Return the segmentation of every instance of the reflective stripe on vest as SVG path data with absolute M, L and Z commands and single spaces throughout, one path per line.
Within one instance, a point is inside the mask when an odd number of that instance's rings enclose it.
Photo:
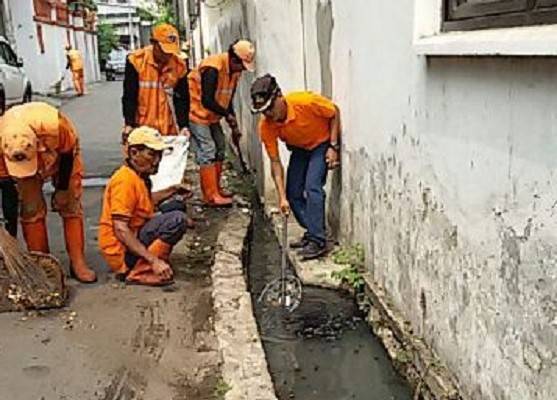
M 185 64 L 177 57 L 173 57 L 162 71 L 159 70 L 154 62 L 152 51 L 152 45 L 136 51 L 127 57 L 138 73 L 139 80 L 138 84 L 139 88 L 137 112 L 135 121 L 137 125 L 146 125 L 158 130 L 163 135 L 173 135 L 177 134 L 175 122 L 171 110 L 169 102 L 174 93 L 174 88 L 180 79 L 184 77 L 186 72 Z
M 200 66 L 192 71 L 189 76 L 190 102 L 190 121 L 198 124 L 209 125 L 218 122 L 221 118 L 221 116 L 205 108 L 202 103 L 201 73 L 206 68 L 215 68 L 218 72 L 218 81 L 215 93 L 215 100 L 223 109 L 228 109 L 240 76 L 240 72 L 230 73 L 228 53 L 223 53 L 211 56 L 203 60 Z

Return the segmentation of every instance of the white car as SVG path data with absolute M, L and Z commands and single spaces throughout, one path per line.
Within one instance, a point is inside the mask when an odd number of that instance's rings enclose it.
M 4 37 L 0 36 L 0 115 L 2 115 L 8 106 L 15 104 L 28 102 L 32 100 L 32 87 L 23 67 L 23 61 L 15 53 L 12 49 L 9 43 Z
M 125 70 L 126 61 L 128 52 L 123 48 L 118 48 L 112 50 L 109 55 L 105 67 L 106 78 L 109 82 L 115 80 L 117 76 L 124 76 Z

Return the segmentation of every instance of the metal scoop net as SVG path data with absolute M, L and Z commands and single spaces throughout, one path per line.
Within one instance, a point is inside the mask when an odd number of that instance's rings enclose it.
M 302 300 L 302 284 L 298 277 L 290 272 L 288 269 L 287 255 L 288 249 L 288 217 L 283 215 L 282 243 L 281 276 L 268 283 L 264 288 L 257 301 L 272 307 L 281 307 L 292 313 L 300 304 Z

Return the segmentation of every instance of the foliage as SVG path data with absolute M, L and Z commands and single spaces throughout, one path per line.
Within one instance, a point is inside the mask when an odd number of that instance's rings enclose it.
M 346 267 L 339 271 L 335 271 L 331 273 L 332 278 L 337 279 L 353 288 L 356 292 L 360 292 L 363 288 L 365 283 L 362 272 L 364 266 L 365 254 L 362 244 L 357 244 L 352 246 L 343 247 L 337 250 L 332 254 L 332 258 L 335 263 L 341 265 L 345 265 Z
M 76 11 L 74 10 L 85 8 L 91 11 L 97 11 L 98 7 L 96 3 L 96 0 L 79 0 L 68 4 L 68 9 L 69 7 L 70 11 Z
M 172 1 L 158 0 L 150 7 L 140 7 L 136 10 L 141 20 L 149 21 L 156 25 L 162 23 L 167 23 L 171 24 L 176 25 L 176 18 Z
M 221 376 L 217 381 L 214 392 L 214 396 L 215 400 L 222 400 L 226 397 L 225 396 L 232 388 Z
M 341 280 L 341 282 L 344 282 L 354 289 L 357 293 L 363 289 L 365 282 L 363 277 L 361 273 L 357 267 L 351 265 L 346 267 L 339 271 L 334 271 L 331 275 L 333 278 Z
M 362 244 L 355 244 L 357 245 L 343 247 L 337 250 L 332 254 L 332 258 L 335 263 L 341 265 L 357 265 L 358 267 L 363 266 L 365 259 L 365 253 Z
M 153 11 L 146 8 L 138 7 L 137 9 L 137 13 L 141 20 L 144 21 L 153 21 L 157 18 Z
M 99 23 L 97 29 L 98 35 L 99 58 L 103 61 L 107 59 L 111 51 L 112 50 L 118 47 L 119 43 L 118 38 L 112 25 L 105 23 Z
M 170 4 L 160 4 L 159 7 L 159 12 L 154 22 L 156 26 L 156 24 L 164 23 L 168 23 L 174 25 L 176 25 L 176 19 L 175 14 L 173 8 Z

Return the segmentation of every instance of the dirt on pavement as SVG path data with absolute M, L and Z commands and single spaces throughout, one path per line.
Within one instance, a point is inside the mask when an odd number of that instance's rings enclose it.
M 14 400 L 153 400 L 214 399 L 220 377 L 216 338 L 214 334 L 210 271 L 214 256 L 216 238 L 228 212 L 224 210 L 204 210 L 200 207 L 199 192 L 192 202 L 192 213 L 198 225 L 176 247 L 171 260 L 175 270 L 176 285 L 165 288 L 151 288 L 139 286 L 128 286 L 113 279 L 102 264 L 96 248 L 96 225 L 100 208 L 102 188 L 87 189 L 87 256 L 89 261 L 94 260 L 100 281 L 92 285 L 83 285 L 70 280 L 71 298 L 67 307 L 61 310 L 36 313 L 9 313 L 0 315 L 0 398 Z M 52 251 L 66 262 L 62 245 L 61 230 L 57 230 L 58 220 L 49 225 Z M 197 188 L 196 174 L 193 170 L 188 173 Z M 59 216 L 50 214 L 49 218 L 57 220 Z

